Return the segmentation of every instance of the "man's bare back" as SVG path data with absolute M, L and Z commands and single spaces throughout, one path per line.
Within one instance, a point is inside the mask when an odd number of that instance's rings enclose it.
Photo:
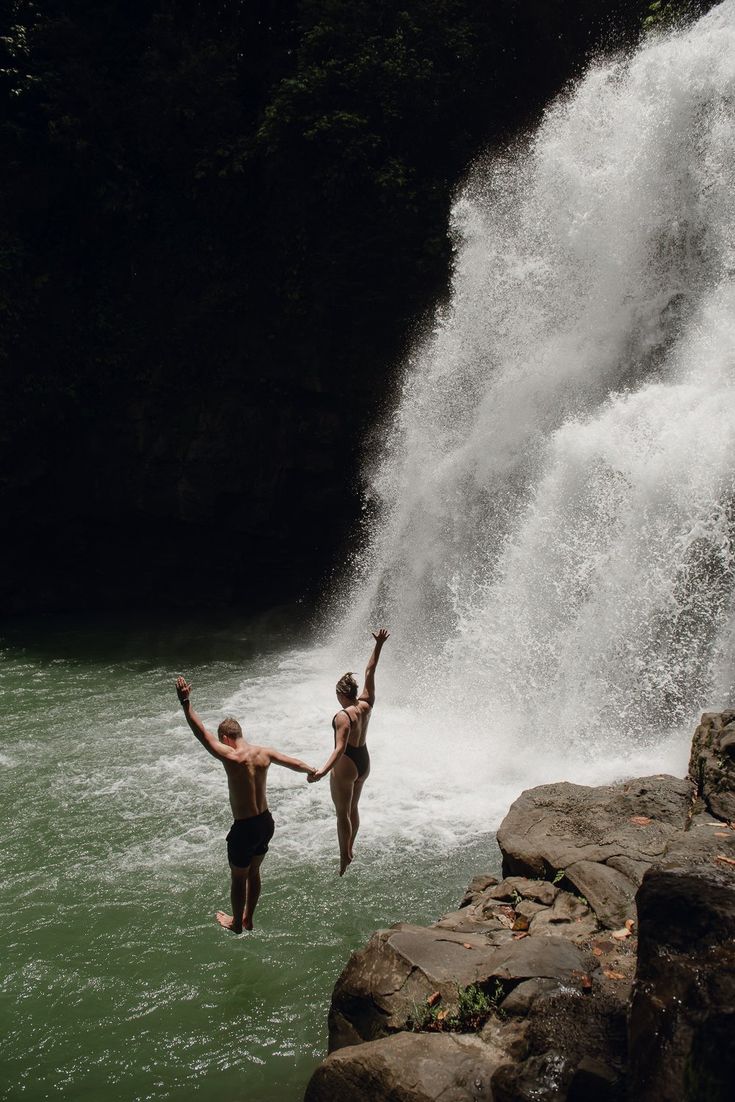
M 230 803 L 234 819 L 245 819 L 262 813 L 268 809 L 266 793 L 267 773 L 271 760 L 268 751 L 263 747 L 247 744 L 241 748 L 236 748 L 233 757 L 222 760 L 227 776 Z

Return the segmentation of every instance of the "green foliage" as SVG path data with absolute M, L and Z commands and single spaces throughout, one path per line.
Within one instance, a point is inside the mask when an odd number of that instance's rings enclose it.
M 561 882 L 565 875 L 565 869 L 560 869 L 556 871 L 555 875 L 552 880 L 552 884 L 556 885 Z
M 496 980 L 491 993 L 486 992 L 481 986 L 473 984 L 457 990 L 457 1010 L 447 1011 L 442 1005 L 440 999 L 420 1006 L 415 1005 L 410 1025 L 413 1032 L 477 1032 L 493 1013 L 503 1017 L 498 1005 L 506 993 L 500 980 Z
M 699 16 L 713 4 L 714 0 L 653 0 L 646 8 L 643 20 L 643 27 L 645 31 L 667 30 L 690 22 Z

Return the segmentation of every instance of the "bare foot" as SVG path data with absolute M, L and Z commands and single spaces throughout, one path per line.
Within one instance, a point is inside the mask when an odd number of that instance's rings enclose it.
M 222 911 L 218 911 L 216 914 L 216 920 L 223 928 L 237 934 L 241 933 L 243 928 L 241 924 L 237 924 L 232 916 Z
M 253 918 L 244 913 L 243 920 L 243 929 L 250 931 L 254 929 Z
M 351 862 L 351 857 L 346 857 L 341 859 L 339 875 L 343 876 L 347 868 Z

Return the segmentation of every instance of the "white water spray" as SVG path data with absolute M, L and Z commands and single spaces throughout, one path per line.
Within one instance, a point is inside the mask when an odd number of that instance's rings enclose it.
M 376 521 L 356 586 L 346 638 L 356 638 L 367 623 L 385 622 L 393 629 L 394 688 L 420 704 L 412 722 L 428 736 L 421 762 L 446 757 L 446 732 L 462 732 L 457 777 L 468 761 L 479 783 L 502 774 L 508 784 L 563 777 L 596 780 L 646 768 L 682 771 L 696 712 L 733 700 L 735 447 L 735 0 L 727 0 L 689 29 L 649 41 L 628 61 L 594 67 L 574 92 L 549 109 L 537 134 L 525 147 L 477 168 L 454 208 L 455 274 L 451 304 L 438 313 L 432 333 L 410 359 L 385 454 L 373 472 L 369 496 Z

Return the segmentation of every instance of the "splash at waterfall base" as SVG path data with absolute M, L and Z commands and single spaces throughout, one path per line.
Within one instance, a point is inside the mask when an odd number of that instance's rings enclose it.
M 504 880 L 478 875 L 457 909 L 429 927 L 401 924 L 376 932 L 365 947 L 353 955 L 335 986 L 329 1020 L 330 1054 L 309 1082 L 304 1102 L 492 1102 L 624 1102 L 722 1102 L 735 1096 L 735 967 L 735 711 L 705 714 L 695 733 L 687 780 L 662 774 L 597 788 L 561 783 L 530 789 L 513 804 L 498 832 Z M 458 993 L 472 987 L 487 994 L 485 1022 L 473 1032 L 445 1032 L 441 1021 L 457 1020 Z

